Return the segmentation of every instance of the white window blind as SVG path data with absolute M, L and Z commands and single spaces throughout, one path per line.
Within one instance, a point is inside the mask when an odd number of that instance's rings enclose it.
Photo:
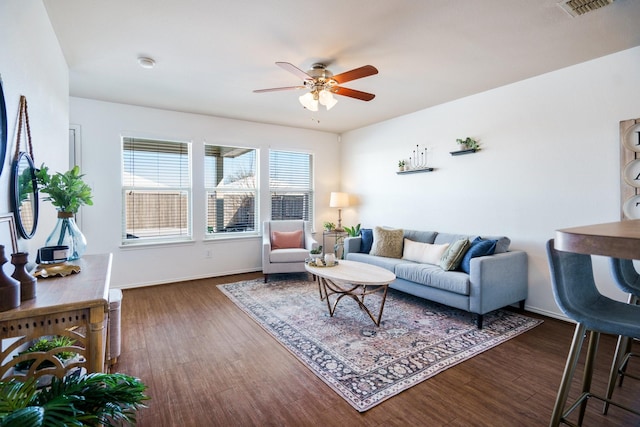
M 185 142 L 163 141 L 126 137 L 122 139 L 123 171 L 123 211 L 122 223 L 123 233 L 122 240 L 124 244 L 139 243 L 146 241 L 165 241 L 186 240 L 191 238 L 190 208 L 191 198 L 190 144 Z
M 281 151 L 270 151 L 269 162 L 269 167 L 271 206 L 271 220 L 301 219 L 306 220 L 312 220 L 313 214 L 313 181 L 312 166 L 313 160 L 312 155 L 304 153 Z
M 223 233 L 237 233 L 256 232 L 257 206 L 256 202 L 258 189 L 256 169 L 257 154 L 255 149 L 221 146 L 205 144 L 204 173 L 207 213 L 206 234 L 211 236 Z

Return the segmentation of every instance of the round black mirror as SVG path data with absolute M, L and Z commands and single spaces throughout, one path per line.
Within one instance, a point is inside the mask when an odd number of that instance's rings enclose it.
M 6 107 L 2 85 L 2 82 L 0 78 L 0 175 L 2 172 L 6 155 L 8 134 L 7 136 L 7 120 Z
M 12 199 L 17 231 L 24 239 L 30 239 L 36 231 L 38 218 L 38 209 L 39 205 L 37 183 L 33 161 L 30 155 L 24 152 L 20 152 L 14 162 L 12 174 Z

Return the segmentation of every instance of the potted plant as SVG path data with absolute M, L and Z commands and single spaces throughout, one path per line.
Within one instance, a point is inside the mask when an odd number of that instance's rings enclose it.
M 128 424 L 136 425 L 136 411 L 146 406 L 142 403 L 150 398 L 144 393 L 147 388 L 140 380 L 124 374 L 93 373 L 82 375 L 79 371 L 61 379 L 54 377 L 50 386 L 39 390 L 35 378 L 30 378 L 25 383 L 14 379 L 0 383 L 0 424 L 8 426 L 97 426 L 101 425 L 112 426 Z
M 399 160 L 398 162 L 398 166 L 400 171 L 404 171 L 405 170 L 405 166 L 406 164 L 404 160 Z
M 18 356 L 35 352 L 48 352 L 60 348 L 73 346 L 75 340 L 66 336 L 55 336 L 51 337 L 43 337 L 36 341 L 25 350 L 18 353 Z M 61 351 L 54 356 L 64 364 L 79 355 L 76 352 L 68 351 Z M 15 365 L 15 369 L 21 371 L 29 370 L 36 359 L 27 359 L 19 362 Z M 53 366 L 52 362 L 45 361 L 35 368 L 38 369 Z
M 43 164 L 40 169 L 35 172 L 39 191 L 46 194 L 45 201 L 50 201 L 58 211 L 58 221 L 53 231 L 45 242 L 45 246 L 69 246 L 69 260 L 79 259 L 86 249 L 86 239 L 75 223 L 74 216 L 82 205 L 93 205 L 91 188 L 83 181 L 83 177 L 78 166 L 74 166 L 71 170 L 64 173 L 49 174 L 49 168 Z
M 350 227 L 346 227 L 345 225 L 344 229 L 348 236 L 351 237 L 356 237 L 360 234 L 360 230 L 361 224 L 357 224 L 356 226 Z
M 335 224 L 331 222 L 327 221 L 326 220 L 323 224 L 323 228 L 327 231 L 331 231 L 335 229 Z
M 459 145 L 461 150 L 463 150 L 472 149 L 477 151 L 480 150 L 479 144 L 475 139 L 468 137 L 463 140 L 464 139 L 456 139 L 456 141 Z
M 322 245 L 320 245 L 315 248 L 310 250 L 311 257 L 315 259 L 316 258 L 320 257 L 322 254 Z

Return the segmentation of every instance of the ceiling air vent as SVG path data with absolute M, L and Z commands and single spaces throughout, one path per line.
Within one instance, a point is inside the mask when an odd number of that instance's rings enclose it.
M 591 12 L 607 5 L 611 4 L 615 0 L 562 0 L 559 4 L 564 10 L 572 16 L 575 17 Z

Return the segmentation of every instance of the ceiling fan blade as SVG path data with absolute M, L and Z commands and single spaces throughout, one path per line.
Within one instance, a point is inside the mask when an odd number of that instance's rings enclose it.
M 309 79 L 313 80 L 313 78 L 305 72 L 292 64 L 291 64 L 287 62 L 276 62 L 276 64 L 285 70 L 290 72 L 297 76 L 303 80 L 309 80 Z
M 370 65 L 366 65 L 334 76 L 331 78 L 340 84 L 353 80 L 362 78 L 377 74 L 378 70 L 374 66 Z
M 257 93 L 270 92 L 277 91 L 290 90 L 305 89 L 305 86 L 291 86 L 289 87 L 284 87 L 272 88 L 255 90 L 252 92 Z
M 347 88 L 336 86 L 331 88 L 331 92 L 340 95 L 354 98 L 365 101 L 370 101 L 375 98 L 374 94 L 369 93 Z

